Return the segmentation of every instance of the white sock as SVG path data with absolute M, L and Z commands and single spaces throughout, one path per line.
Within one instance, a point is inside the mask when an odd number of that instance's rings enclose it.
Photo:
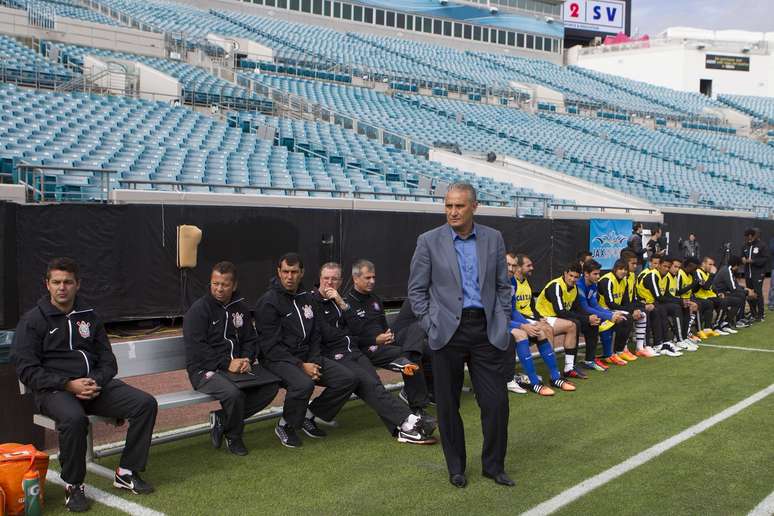
M 117 469 L 117 473 L 119 476 L 130 475 L 132 474 L 132 471 L 128 469 L 125 469 L 119 466 Z
M 564 372 L 574 369 L 575 355 L 565 354 L 565 367 Z
M 401 426 L 401 430 L 407 432 L 411 431 L 414 427 L 416 423 L 420 418 L 414 414 L 410 414 L 404 421 Z
M 307 409 L 305 418 L 306 417 L 308 419 L 313 419 L 315 417 L 313 413 L 308 409 Z

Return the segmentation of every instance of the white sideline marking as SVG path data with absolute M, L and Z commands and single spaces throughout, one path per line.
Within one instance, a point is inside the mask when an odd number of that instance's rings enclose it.
M 753 348 L 742 347 L 734 346 L 720 345 L 716 345 L 700 343 L 698 347 L 708 347 L 726 349 L 731 349 L 749 351 L 763 352 L 767 352 L 774 353 L 774 350 L 767 349 Z
M 771 516 L 774 512 L 774 492 L 773 492 L 768 496 L 747 515 L 749 516 Z
M 96 488 L 85 483 L 87 497 L 92 499 L 99 503 L 119 510 L 128 514 L 139 516 L 164 516 L 164 513 L 159 512 L 119 497 Z M 59 485 L 64 486 L 67 484 L 60 478 L 58 473 L 52 470 L 48 470 L 47 475 L 47 481 Z
M 540 516 L 550 514 L 567 505 L 597 488 L 638 467 L 681 443 L 740 412 L 746 408 L 774 393 L 774 383 L 766 388 L 712 416 L 665 440 L 594 476 L 589 478 L 525 512 L 520 516 Z

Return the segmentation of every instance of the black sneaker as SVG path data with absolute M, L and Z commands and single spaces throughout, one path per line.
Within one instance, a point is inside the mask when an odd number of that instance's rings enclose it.
M 302 441 L 298 436 L 293 428 L 288 425 L 280 425 L 279 421 L 275 427 L 275 434 L 279 439 L 283 446 L 291 448 L 296 448 L 302 446 Z
M 437 439 L 435 437 L 426 435 L 420 431 L 415 428 L 410 431 L 406 431 L 400 430 L 398 432 L 397 441 L 401 443 L 418 444 L 424 444 L 428 445 L 437 443 Z
M 209 413 L 210 430 L 212 446 L 216 449 L 219 449 L 221 447 L 223 439 L 223 425 L 220 411 L 214 411 Z
M 119 475 L 118 471 L 116 470 L 113 483 L 114 487 L 121 489 L 126 489 L 135 494 L 149 494 L 154 492 L 154 488 L 149 484 L 140 478 L 139 474 L 134 472 L 124 475 Z
M 314 420 L 311 418 L 305 418 L 302 424 L 302 429 L 306 435 L 312 438 L 323 438 L 327 436 L 327 433 L 318 427 Z
M 393 371 L 399 372 L 407 376 L 412 376 L 418 369 L 419 371 L 419 366 L 411 361 L 404 357 L 399 357 L 387 364 L 386 368 Z
M 426 435 L 432 435 L 437 427 L 437 420 L 434 416 L 423 409 L 419 409 L 414 413 L 420 418 L 420 422 L 418 424 L 421 432 Z
M 85 496 L 84 484 L 77 484 L 75 485 L 69 485 L 65 487 L 65 506 L 69 512 L 84 512 L 90 510 L 90 503 Z
M 244 444 L 243 440 L 241 438 L 234 438 L 232 439 L 227 437 L 225 438 L 228 450 L 233 454 L 240 456 L 245 456 L 249 454 L 248 450 Z

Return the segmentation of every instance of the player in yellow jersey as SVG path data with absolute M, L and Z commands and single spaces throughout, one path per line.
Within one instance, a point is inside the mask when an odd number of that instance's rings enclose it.
M 640 301 L 637 295 L 637 281 L 636 272 L 638 265 L 638 259 L 636 254 L 625 249 L 621 254 L 621 258 L 627 265 L 628 273 L 626 279 L 626 292 L 624 298 L 623 306 L 632 316 L 634 325 L 635 345 L 636 350 L 634 354 L 639 357 L 650 358 L 657 356 L 655 352 L 651 346 L 647 345 L 647 329 L 650 315 L 655 308 L 653 304 L 646 304 Z

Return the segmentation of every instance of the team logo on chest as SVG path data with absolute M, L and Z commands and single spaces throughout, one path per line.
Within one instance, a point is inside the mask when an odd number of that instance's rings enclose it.
M 309 305 L 304 305 L 303 308 L 303 314 L 306 319 L 311 319 L 314 317 L 314 313 L 312 307 Z
M 234 327 L 238 329 L 242 327 L 244 322 L 244 317 L 242 313 L 236 312 L 232 314 L 232 320 Z
M 378 302 L 374 302 L 373 305 L 374 310 L 379 311 L 380 311 L 380 306 Z
M 80 336 L 85 339 L 89 338 L 91 334 L 90 329 L 90 323 L 86 321 L 78 321 L 76 324 Z

